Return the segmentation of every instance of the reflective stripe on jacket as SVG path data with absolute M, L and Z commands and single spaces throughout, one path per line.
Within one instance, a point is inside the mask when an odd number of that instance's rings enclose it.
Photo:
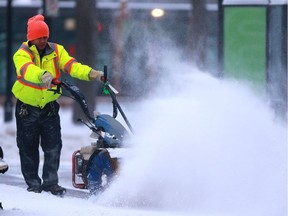
M 52 76 L 61 80 L 61 71 L 70 75 L 71 76 L 79 79 L 89 81 L 89 72 L 91 71 L 91 67 L 82 64 L 78 62 L 72 57 L 68 54 L 64 47 L 58 44 L 49 42 L 45 50 L 45 52 L 41 60 L 39 53 L 35 45 L 29 46 L 28 41 L 23 43 L 13 56 L 14 63 L 16 68 L 17 79 L 13 86 L 12 91 L 16 98 L 27 104 L 37 107 L 43 108 L 46 104 L 52 101 L 56 100 L 61 96 L 58 94 L 56 94 L 52 91 L 47 91 L 47 87 L 42 83 L 41 78 L 45 71 L 51 72 Z M 56 90 L 56 85 L 52 87 Z

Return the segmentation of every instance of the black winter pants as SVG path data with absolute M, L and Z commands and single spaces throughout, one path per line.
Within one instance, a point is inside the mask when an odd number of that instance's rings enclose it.
M 42 175 L 43 183 L 44 187 L 58 184 L 58 176 L 57 172 L 59 167 L 62 144 L 59 111 L 59 105 L 56 101 L 48 103 L 43 109 L 25 104 L 19 100 L 17 100 L 15 112 L 17 129 L 17 144 L 19 151 L 21 166 L 21 170 L 27 185 L 30 187 L 37 187 L 41 186 L 41 179 L 38 174 L 40 158 L 39 151 L 39 147 L 40 145 L 44 153 L 44 159 Z

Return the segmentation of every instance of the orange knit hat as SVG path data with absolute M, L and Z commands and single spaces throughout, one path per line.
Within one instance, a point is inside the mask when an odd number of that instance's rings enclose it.
M 49 37 L 49 30 L 48 26 L 45 22 L 44 20 L 44 16 L 40 14 L 37 15 L 30 18 L 29 19 L 27 23 L 27 39 L 30 41 L 43 37 Z

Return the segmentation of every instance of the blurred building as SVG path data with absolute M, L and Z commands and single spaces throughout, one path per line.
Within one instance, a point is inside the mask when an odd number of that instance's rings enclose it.
M 287 0 L 206 0 L 201 1 L 191 0 L 97 0 L 95 7 L 97 11 L 96 21 L 97 39 L 95 66 L 100 69 L 106 64 L 112 71 L 111 78 L 124 95 L 132 94 L 137 96 L 147 91 L 161 72 L 161 65 L 159 65 L 159 55 L 165 55 L 169 42 L 173 41 L 173 46 L 182 51 L 182 59 L 198 66 L 204 71 L 219 77 L 226 77 L 249 81 L 261 92 L 269 93 L 273 107 L 284 117 L 287 112 Z M 75 44 L 75 33 L 77 29 L 75 22 L 75 0 L 46 0 L 45 8 L 42 0 L 13 0 L 12 41 L 12 54 L 19 47 L 22 41 L 26 40 L 26 23 L 28 18 L 38 13 L 46 13 L 46 20 L 50 28 L 50 40 L 64 45 L 72 56 L 75 56 L 76 49 Z M 6 93 L 6 31 L 7 0 L 0 0 L 0 95 Z M 188 51 L 193 51 L 196 45 L 196 56 Z M 15 72 L 11 69 L 10 73 L 15 77 Z M 134 90 L 133 86 L 142 86 Z M 158 9 L 152 13 L 153 9 Z
M 187 0 L 175 1 L 169 0 L 147 1 L 139 1 L 135 0 L 127 1 L 123 9 L 123 1 L 118 1 L 98 0 L 95 8 L 97 11 L 97 24 L 95 27 L 97 30 L 97 57 L 94 64 L 101 68 L 105 65 L 115 68 L 115 59 L 120 57 L 122 62 L 124 61 L 130 63 L 125 65 L 121 63 L 118 70 L 126 71 L 131 76 L 147 76 L 143 73 L 137 74 L 138 69 L 146 68 L 151 66 L 158 70 L 153 63 L 153 59 L 148 56 L 153 55 L 157 55 L 161 42 L 165 38 L 175 42 L 176 46 L 180 49 L 184 49 L 187 44 L 187 27 L 191 16 L 192 6 L 191 1 Z M 62 44 L 67 48 L 71 55 L 75 55 L 75 34 L 76 30 L 75 19 L 75 1 L 59 0 L 56 8 L 52 6 L 52 13 L 46 3 L 46 15 L 52 14 L 45 18 L 50 28 L 50 40 Z M 13 39 L 12 53 L 20 46 L 22 41 L 26 40 L 26 35 L 27 19 L 37 13 L 43 13 L 43 0 L 12 0 L 13 10 L 13 30 L 12 41 Z M 209 0 L 206 6 L 210 22 L 208 38 L 209 48 L 207 52 L 209 56 L 206 65 L 207 69 L 214 68 L 217 63 L 217 26 L 214 22 L 217 18 L 217 2 Z M 0 94 L 5 94 L 5 77 L 6 73 L 5 69 L 6 35 L 6 11 L 7 0 L 0 0 L 0 55 L 4 57 L 0 57 Z M 164 9 L 164 16 L 160 17 L 151 14 L 152 10 L 156 8 Z M 46 2 L 57 2 L 53 0 L 46 0 Z M 152 68 L 151 70 L 146 73 L 153 73 Z M 124 81 L 129 86 L 129 81 Z M 136 71 L 132 73 L 131 68 Z M 118 42 L 115 46 L 115 41 Z

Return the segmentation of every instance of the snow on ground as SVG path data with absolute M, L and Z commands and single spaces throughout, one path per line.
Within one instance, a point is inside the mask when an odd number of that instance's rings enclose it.
M 127 216 L 158 215 L 184 215 L 195 216 L 212 215 L 279 216 L 287 215 L 287 152 L 286 148 L 287 140 L 287 131 L 281 122 L 277 120 L 265 99 L 257 95 L 245 85 L 234 81 L 217 80 L 205 74 L 196 72 L 187 67 L 182 69 L 181 80 L 177 74 L 170 79 L 163 79 L 158 88 L 149 99 L 132 103 L 126 103 L 122 106 L 135 130 L 135 135 L 130 141 L 132 145 L 130 156 L 122 161 L 119 175 L 110 187 L 101 196 L 85 199 L 68 197 L 62 198 L 55 197 L 47 193 L 37 194 L 28 193 L 24 188 L 7 185 L 0 180 L 0 197 L 5 209 L 0 215 L 43 215 L 68 215 L 72 216 L 85 215 L 101 215 L 105 216 L 120 215 Z M 71 121 L 71 109 L 63 109 L 61 113 L 62 121 L 63 146 L 60 173 L 67 173 L 60 177 L 60 185 L 72 188 L 72 184 L 69 177 L 71 164 L 71 156 L 74 151 L 91 142 L 90 132 L 85 126 L 73 125 Z M 0 144 L 4 150 L 6 160 L 12 167 L 7 173 L 16 173 L 21 177 L 18 152 L 15 141 L 15 122 L 7 123 L 2 123 L 0 134 Z M 108 110 L 108 104 L 99 104 L 97 110 L 103 113 Z M 3 122 L 3 110 L 1 106 L 0 111 L 0 121 Z

